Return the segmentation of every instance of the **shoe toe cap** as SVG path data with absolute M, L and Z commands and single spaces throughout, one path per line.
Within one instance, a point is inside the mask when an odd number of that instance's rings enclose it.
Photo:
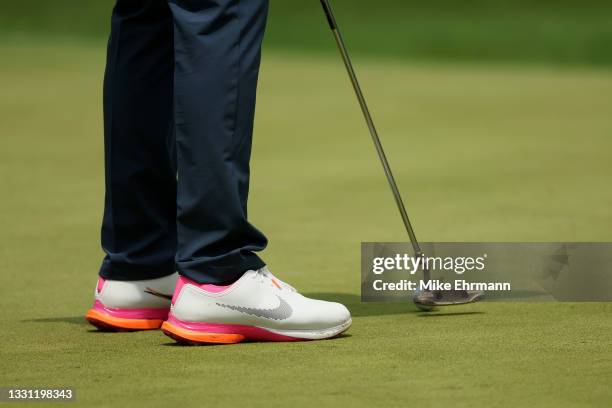
M 310 319 L 317 327 L 315 328 L 329 328 L 338 326 L 346 323 L 351 319 L 351 315 L 348 309 L 343 304 L 332 302 L 317 300 L 313 300 L 309 308 L 310 310 Z

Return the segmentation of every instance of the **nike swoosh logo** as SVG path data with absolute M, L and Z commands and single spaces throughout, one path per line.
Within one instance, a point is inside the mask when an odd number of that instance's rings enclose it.
M 283 299 L 277 295 L 277 297 L 279 300 L 279 304 L 276 308 L 268 309 L 263 309 L 253 308 L 238 306 L 228 305 L 216 302 L 216 305 L 221 307 L 226 308 L 237 311 L 243 313 L 255 316 L 269 319 L 274 320 L 284 320 L 288 318 L 292 315 L 293 311 L 292 307 Z
M 146 293 L 162 298 L 170 300 L 172 300 L 173 295 L 164 294 L 157 291 L 148 287 L 143 291 Z

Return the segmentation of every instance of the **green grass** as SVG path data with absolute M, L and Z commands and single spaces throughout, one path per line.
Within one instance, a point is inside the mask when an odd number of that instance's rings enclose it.
M 275 273 L 308 294 L 346 302 L 356 318 L 348 336 L 330 341 L 293 344 L 243 344 L 225 347 L 179 347 L 159 332 L 97 333 L 81 318 L 90 305 L 101 253 L 98 242 L 103 193 L 101 103 L 102 47 L 25 43 L 15 46 L 3 45 L 0 72 L 0 268 L 2 340 L 0 386 L 75 386 L 80 406 L 199 406 L 310 407 L 314 406 L 459 407 L 607 407 L 612 400 L 612 305 L 593 303 L 487 303 L 458 307 L 447 314 L 422 315 L 410 304 L 360 304 L 358 299 L 360 241 L 400 241 L 405 239 L 389 192 L 341 65 L 336 58 L 265 53 L 256 124 L 250 209 L 252 221 L 269 235 L 272 243 L 264 255 Z M 612 74 L 598 70 L 417 64 L 357 58 L 356 65 L 419 235 L 425 240 L 595 241 L 611 239 Z
M 518 61 L 545 64 L 597 65 L 608 67 L 612 64 L 612 2 L 597 0 L 437 0 L 379 0 L 375 2 L 348 0 L 333 0 L 339 21 L 352 51 L 375 56 L 390 56 L 416 60 Z M 107 36 L 110 12 L 115 0 L 78 1 L 74 0 L 22 0 L 0 3 L 0 36 L 10 38 L 35 35 L 101 40 Z M 273 49 L 326 52 L 336 52 L 318 0 L 283 0 L 270 2 L 270 14 L 267 38 L 267 45 Z

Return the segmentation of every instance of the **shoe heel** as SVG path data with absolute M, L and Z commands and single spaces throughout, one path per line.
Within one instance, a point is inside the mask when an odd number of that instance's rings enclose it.
M 88 322 L 97 328 L 104 331 L 128 331 L 151 330 L 158 329 L 162 326 L 163 320 L 159 319 L 130 319 L 117 317 L 106 314 L 94 309 L 90 309 L 87 313 L 85 317 Z

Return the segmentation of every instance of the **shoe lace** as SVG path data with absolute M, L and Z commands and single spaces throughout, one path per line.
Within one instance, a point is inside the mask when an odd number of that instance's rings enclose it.
M 257 275 L 254 276 L 259 276 L 262 280 L 266 279 L 272 281 L 275 286 L 279 286 L 293 292 L 298 292 L 294 287 L 283 281 L 274 276 L 270 270 L 266 266 L 256 271 Z

